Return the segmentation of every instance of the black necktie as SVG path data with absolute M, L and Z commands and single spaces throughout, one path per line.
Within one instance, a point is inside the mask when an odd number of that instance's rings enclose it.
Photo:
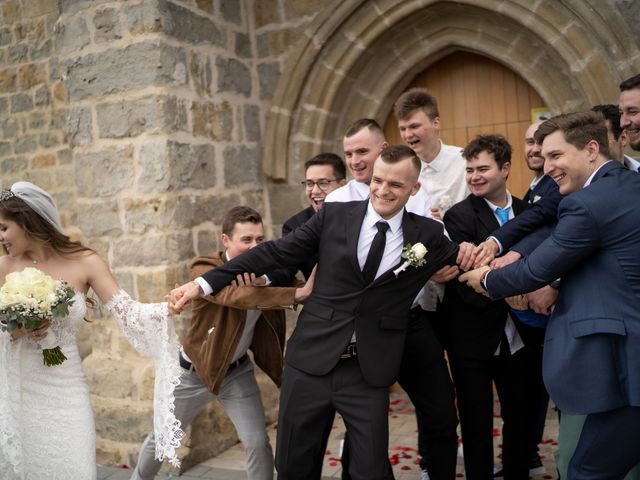
M 389 228 L 389 224 L 381 220 L 375 224 L 378 230 L 373 240 L 366 260 L 362 272 L 365 279 L 366 283 L 370 283 L 374 281 L 376 273 L 379 267 L 384 251 L 386 243 L 386 232 Z

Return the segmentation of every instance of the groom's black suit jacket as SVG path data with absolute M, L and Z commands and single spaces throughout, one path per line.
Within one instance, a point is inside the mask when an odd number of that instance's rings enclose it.
M 442 266 L 455 263 L 458 247 L 443 235 L 443 225 L 434 220 L 404 212 L 402 223 L 404 244 L 422 242 L 428 250 L 425 265 L 418 268 L 410 267 L 396 277 L 392 270 L 401 265 L 401 257 L 394 266 L 368 285 L 363 278 L 357 256 L 358 237 L 368 205 L 366 201 L 328 203 L 305 224 L 281 239 L 264 243 L 227 263 L 203 275 L 215 293 L 225 287 L 240 272 L 253 272 L 259 275 L 278 266 L 292 266 L 317 253 L 319 260 L 313 292 L 300 315 L 294 332 L 289 340 L 285 362 L 290 365 L 311 375 L 323 375 L 335 368 L 355 329 L 357 340 L 359 365 L 365 381 L 375 387 L 388 386 L 396 380 L 401 361 L 409 310 L 414 299 L 425 282 Z

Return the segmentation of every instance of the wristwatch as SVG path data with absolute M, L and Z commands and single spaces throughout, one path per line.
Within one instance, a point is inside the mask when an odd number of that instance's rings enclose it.
M 488 273 L 492 270 L 486 270 L 482 276 L 480 282 L 481 287 L 486 291 L 488 292 L 488 290 L 486 284 L 486 280 Z

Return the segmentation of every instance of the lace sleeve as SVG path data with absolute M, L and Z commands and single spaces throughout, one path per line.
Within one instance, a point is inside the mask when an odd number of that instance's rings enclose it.
M 20 389 L 19 383 L 20 379 L 18 362 L 19 352 L 22 342 L 11 343 L 9 334 L 5 332 L 0 332 L 0 471 L 9 478 L 22 478 L 22 446 L 16 422 L 18 417 L 15 408 L 19 401 L 18 397 Z
M 179 382 L 181 371 L 178 361 L 179 349 L 173 323 L 169 317 L 166 303 L 144 304 L 135 301 L 125 292 L 121 290 L 106 305 L 109 312 L 116 320 L 123 334 L 140 355 L 152 357 L 155 362 L 154 417 L 154 429 L 156 444 L 156 459 L 161 460 L 167 458 L 173 466 L 180 466 L 176 451 L 184 434 L 174 414 L 174 388 Z

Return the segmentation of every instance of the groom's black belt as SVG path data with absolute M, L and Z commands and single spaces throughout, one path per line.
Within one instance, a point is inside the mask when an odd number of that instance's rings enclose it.
M 195 371 L 195 368 L 191 362 L 189 361 L 180 353 L 179 356 L 179 360 L 180 366 L 186 370 Z M 227 374 L 233 370 L 241 365 L 248 359 L 248 355 L 245 354 L 237 360 L 231 363 L 227 370 Z
M 340 356 L 341 359 L 346 359 L 350 358 L 357 357 L 357 350 L 356 343 L 349 343 L 346 347 L 342 354 Z

